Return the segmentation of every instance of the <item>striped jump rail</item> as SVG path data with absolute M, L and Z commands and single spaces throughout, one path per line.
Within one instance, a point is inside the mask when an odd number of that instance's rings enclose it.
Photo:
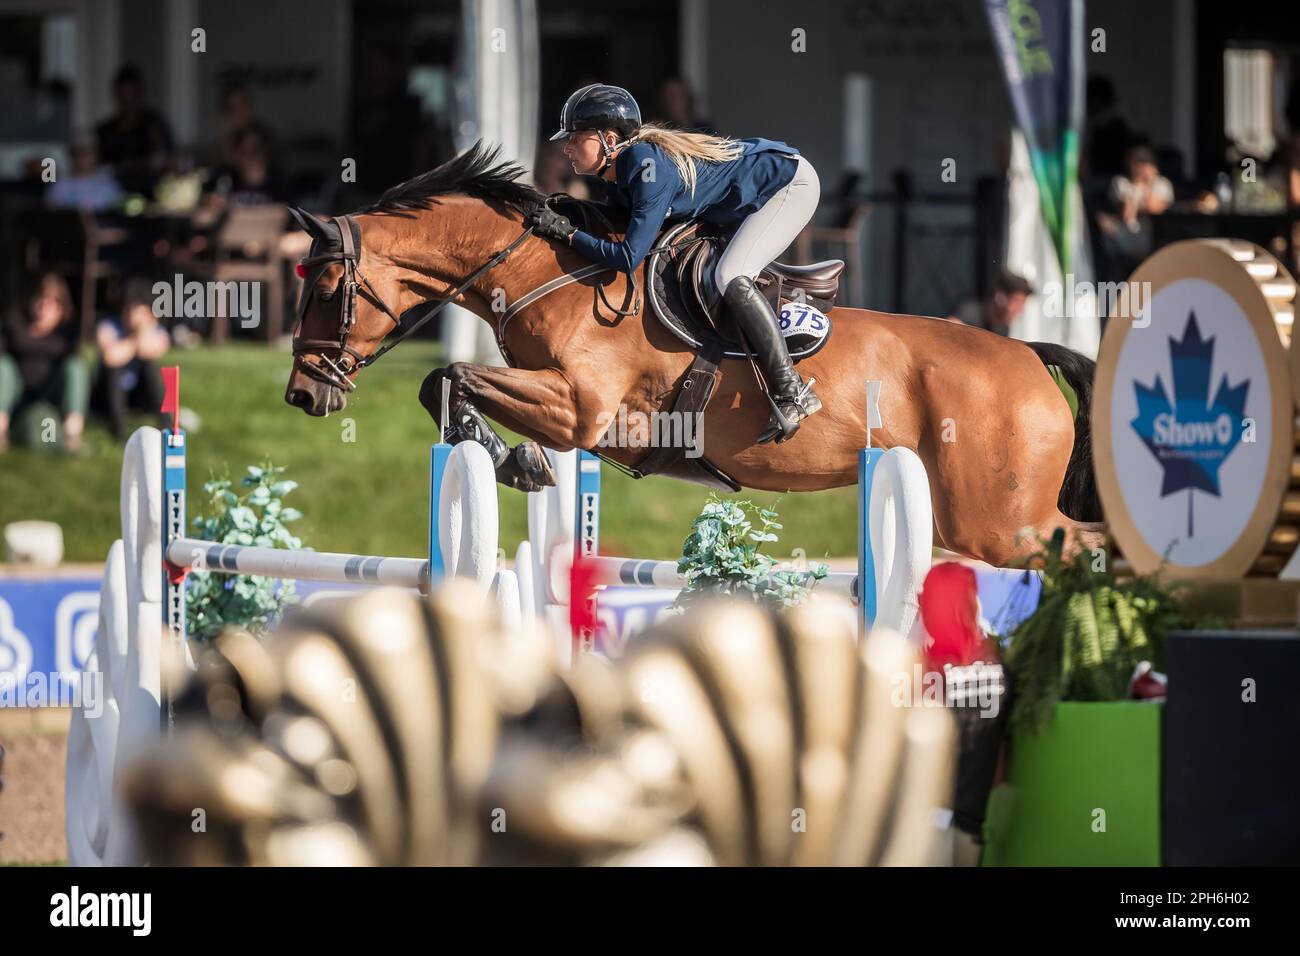
M 396 586 L 428 593 L 430 579 L 429 562 L 423 559 L 369 556 L 339 553 L 289 550 L 215 543 L 191 538 L 177 538 L 168 543 L 166 558 L 174 566 L 191 570 L 235 574 L 245 574 L 306 581 Z
M 599 586 L 615 586 L 622 585 L 663 588 L 682 588 L 687 581 L 677 570 L 677 562 L 666 560 L 641 560 L 597 555 L 587 558 L 585 564 L 593 573 L 592 583 Z M 857 584 L 857 574 L 852 572 L 832 572 L 822 579 L 814 582 L 809 575 L 807 583 L 820 592 L 826 592 L 856 600 Z M 801 570 L 789 565 L 779 565 L 773 570 L 784 571 L 796 571 Z

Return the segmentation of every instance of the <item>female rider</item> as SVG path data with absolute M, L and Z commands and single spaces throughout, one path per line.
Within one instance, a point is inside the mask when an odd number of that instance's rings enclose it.
M 772 308 L 755 284 L 755 277 L 789 245 L 811 219 L 820 198 L 820 183 L 814 167 L 789 144 L 761 138 L 737 140 L 724 137 L 680 131 L 656 124 L 643 124 L 638 104 L 624 88 L 595 83 L 575 91 L 563 106 L 559 130 L 551 139 L 564 141 L 564 151 L 577 174 L 598 177 L 593 195 L 629 209 L 629 225 L 621 242 L 602 240 L 574 227 L 565 217 L 544 206 L 528 217 L 537 234 L 564 241 L 593 261 L 630 274 L 642 264 L 668 217 L 740 224 L 715 266 L 715 281 L 722 299 L 759 359 L 777 409 L 758 442 L 785 441 L 797 431 L 801 420 L 821 409 L 821 401 L 795 371 Z

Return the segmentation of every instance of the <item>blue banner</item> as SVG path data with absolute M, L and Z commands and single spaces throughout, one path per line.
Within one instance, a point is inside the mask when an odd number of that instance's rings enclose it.
M 96 575 L 83 577 L 19 578 L 0 578 L 0 706 L 69 706 L 79 673 L 93 648 L 98 619 L 100 577 Z

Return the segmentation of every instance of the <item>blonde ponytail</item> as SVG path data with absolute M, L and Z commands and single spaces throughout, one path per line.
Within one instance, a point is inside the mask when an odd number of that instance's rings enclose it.
M 694 194 L 697 178 L 694 160 L 719 163 L 734 160 L 741 155 L 743 147 L 740 143 L 728 137 L 684 131 L 654 123 L 645 123 L 625 142 L 629 145 L 639 142 L 648 142 L 661 148 L 672 160 L 683 181 L 687 183 L 690 193 Z

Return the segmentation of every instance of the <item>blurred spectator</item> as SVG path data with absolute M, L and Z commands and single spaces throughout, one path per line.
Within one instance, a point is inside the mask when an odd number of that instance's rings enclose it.
M 214 180 L 214 191 L 227 205 L 259 205 L 278 202 L 286 198 L 277 172 L 273 167 L 266 143 L 257 128 L 249 126 L 236 134 L 232 143 L 231 165 L 220 170 Z
M 1097 223 L 1105 256 L 1111 266 L 1107 274 L 1127 275 L 1152 251 L 1153 235 L 1149 217 L 1166 211 L 1174 198 L 1172 185 L 1157 169 L 1154 155 L 1148 146 L 1138 145 L 1130 148 L 1126 158 L 1126 172 L 1112 178 L 1108 194 L 1109 211 L 1098 212 Z
M 697 115 L 694 100 L 694 95 L 684 80 L 676 76 L 666 78 L 660 85 L 656 94 L 656 111 L 652 119 L 669 124 L 686 131 L 714 134 L 717 132 L 707 119 Z
M 127 285 L 123 298 L 122 316 L 104 318 L 97 327 L 96 342 L 100 356 L 95 385 L 95 408 L 106 413 L 113 435 L 120 440 L 127 437 L 127 411 L 132 408 L 156 413 L 163 401 L 163 388 L 158 362 L 172 346 L 169 334 L 159 323 L 153 311 L 151 288 L 147 280 L 133 279 Z M 161 416 L 165 426 L 167 417 Z
M 1102 76 L 1093 76 L 1088 79 L 1086 89 L 1085 146 L 1086 175 L 1090 177 L 1107 178 L 1123 173 L 1125 157 L 1135 139 L 1133 132 L 1117 110 L 1117 100 L 1113 84 L 1109 78 Z
M 117 179 L 125 191 L 151 195 L 156 179 L 168 165 L 172 148 L 171 132 L 160 114 L 145 105 L 142 77 L 134 66 L 125 65 L 118 72 L 113 86 L 117 112 L 98 126 L 96 132 L 101 160 L 113 168 Z
M 535 187 L 545 195 L 565 193 L 580 199 L 589 198 L 589 190 L 581 178 L 574 173 L 572 165 L 563 152 L 562 144 L 544 141 L 539 144 L 534 165 L 533 178 Z
M 69 451 L 77 451 L 81 444 L 89 393 L 88 375 L 84 363 L 78 355 L 79 339 L 77 315 L 67 283 L 62 277 L 54 273 L 45 273 L 37 279 L 30 294 L 0 322 L 0 451 L 8 445 L 10 426 L 26 412 L 36 412 L 27 431 L 29 443 L 40 440 L 41 403 L 56 406 L 62 417 L 64 443 Z
M 72 111 L 72 86 L 67 80 L 60 78 L 52 78 L 42 83 L 34 92 L 34 120 L 42 131 L 37 135 L 43 138 L 50 133 L 54 134 L 54 138 L 70 139 L 70 127 Z
M 1111 201 L 1124 223 L 1132 229 L 1137 226 L 1141 214 L 1156 215 L 1163 213 L 1173 201 L 1173 191 L 1169 180 L 1159 173 L 1152 150 L 1143 144 L 1131 148 L 1126 157 L 1126 173 L 1113 177 L 1111 185 Z
M 98 213 L 116 207 L 122 200 L 122 189 L 109 168 L 99 164 L 97 143 L 92 139 L 83 139 L 74 142 L 70 149 L 71 170 L 60 173 L 47 192 L 46 199 L 47 205 L 57 208 L 76 208 Z
M 987 300 L 971 299 L 965 301 L 953 311 L 952 318 L 965 324 L 988 330 L 1004 336 L 1009 334 L 1010 325 L 1023 311 L 1028 298 L 1035 290 L 1025 278 L 1010 272 L 1003 272 L 997 280 L 992 294 Z
M 221 98 L 219 123 L 220 137 L 217 159 L 218 165 L 228 167 L 235 165 L 238 158 L 240 141 L 244 132 L 250 130 L 256 133 L 268 156 L 275 151 L 271 129 L 254 115 L 250 90 L 244 85 L 234 85 L 225 89 Z
M 365 55 L 364 83 L 359 90 L 352 126 L 352 152 L 357 164 L 357 184 L 352 191 L 361 202 L 375 198 L 386 189 L 436 165 L 438 160 L 433 132 L 425 119 L 419 97 L 407 89 L 407 71 L 398 48 L 388 43 L 369 47 Z

